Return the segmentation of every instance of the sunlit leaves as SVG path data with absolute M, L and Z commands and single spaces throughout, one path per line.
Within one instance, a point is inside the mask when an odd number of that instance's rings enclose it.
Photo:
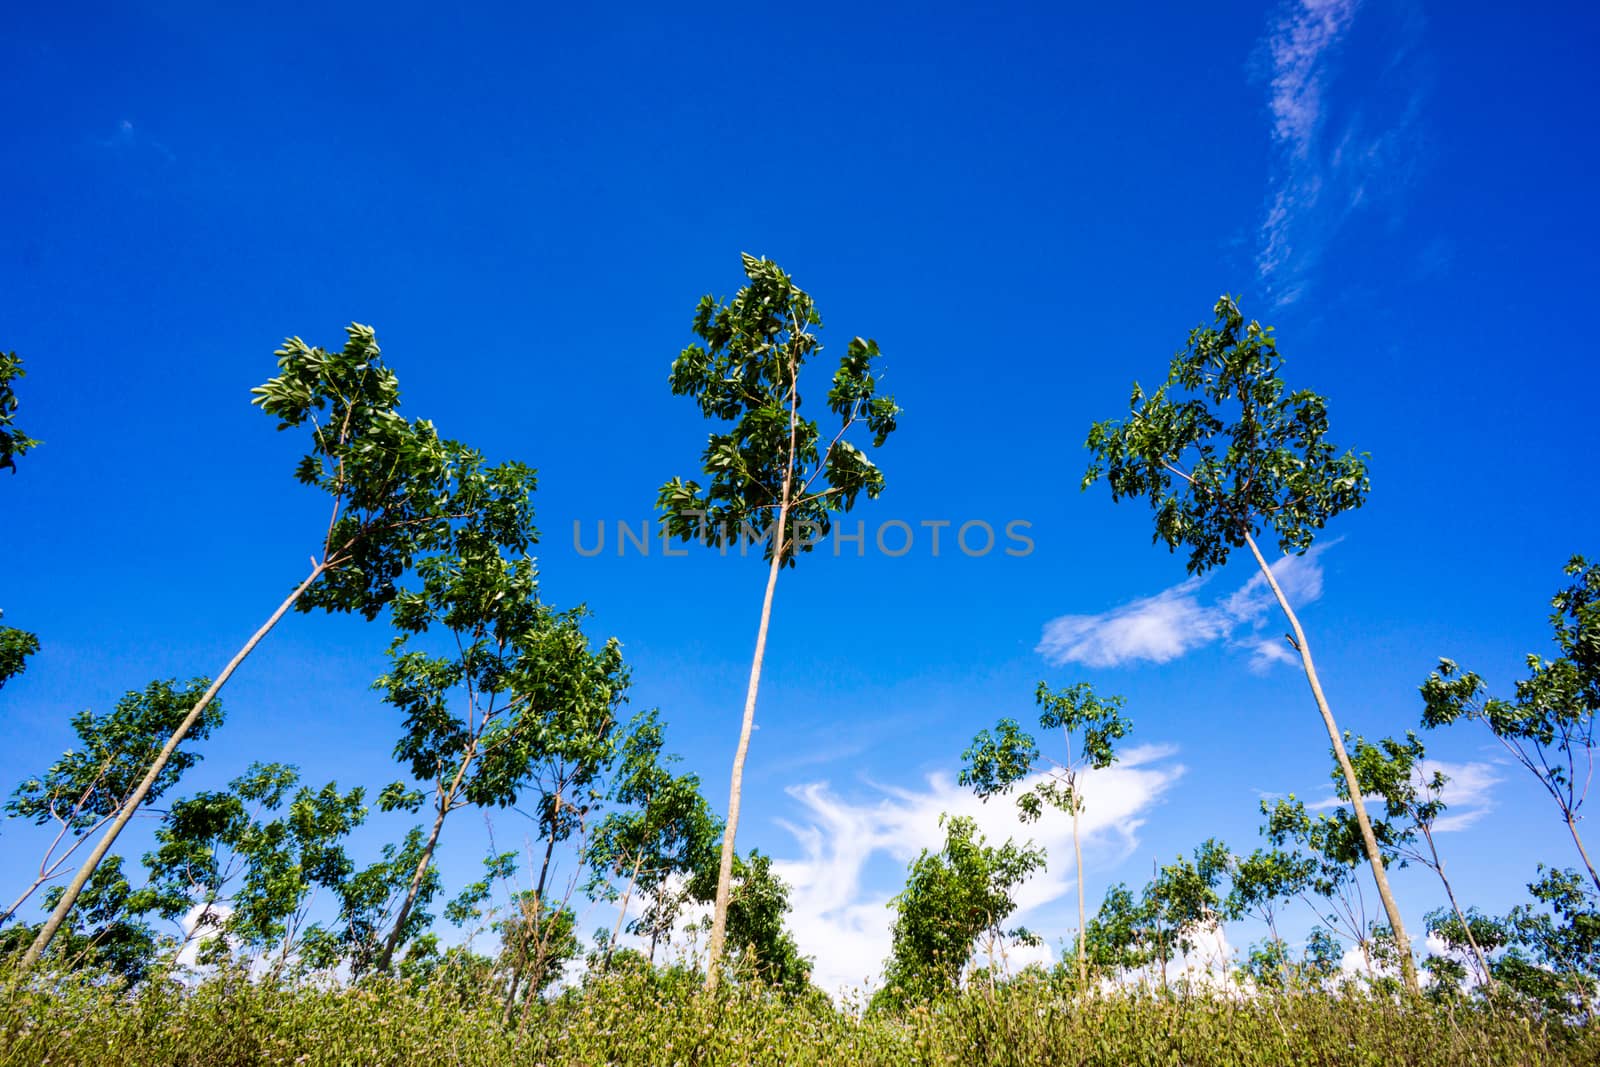
M 741 257 L 748 284 L 724 304 L 706 295 L 697 307 L 693 328 L 701 341 L 684 348 L 673 364 L 669 381 L 674 394 L 694 398 L 704 416 L 724 426 L 710 435 L 701 459 L 706 482 L 675 477 L 661 487 L 657 502 L 665 535 L 719 546 L 763 540 L 768 559 L 781 541 L 783 563 L 793 565 L 797 553 L 811 550 L 813 539 L 794 536 L 797 528 L 827 534 L 835 514 L 849 510 L 863 493 L 871 499 L 882 493 L 885 477 L 860 446 L 844 436 L 856 423 L 864 423 L 875 447 L 881 447 L 896 427 L 899 410 L 892 398 L 879 395 L 875 364 L 880 355 L 876 342 L 856 337 L 850 341 L 833 376 L 827 396 L 829 409 L 839 420 L 838 430 L 826 439 L 817 422 L 801 414 L 800 380 L 804 362 L 822 348 L 813 330 L 822 324 L 810 296 L 774 263 L 747 255 Z M 780 509 L 787 511 L 787 525 L 780 536 L 773 536 Z
M 1215 304 L 1215 325 L 1191 330 L 1186 349 L 1173 357 L 1166 382 L 1152 394 L 1134 386 L 1127 418 L 1094 423 L 1086 443 L 1094 458 L 1083 480 L 1084 488 L 1105 477 L 1114 498 L 1147 498 L 1156 518 L 1154 540 L 1188 551 L 1187 569 L 1198 575 L 1224 563 L 1231 551 L 1264 526 L 1274 531 L 1284 553 L 1303 552 L 1331 518 L 1362 503 L 1370 485 L 1363 456 L 1339 451 L 1325 439 L 1329 424 L 1324 399 L 1308 390 L 1287 392 L 1279 376 L 1282 363 L 1271 329 L 1246 321 L 1231 297 L 1224 296 Z

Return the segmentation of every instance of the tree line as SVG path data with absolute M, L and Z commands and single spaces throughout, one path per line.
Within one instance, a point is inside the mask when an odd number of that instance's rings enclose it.
M 352 323 L 337 350 L 288 339 L 252 402 L 305 445 L 293 476 L 327 501 L 309 567 L 215 676 L 149 681 L 104 712 L 73 716 L 74 747 L 13 789 L 5 812 L 53 835 L 0 918 L 0 949 L 22 974 L 41 965 L 99 969 L 135 984 L 168 971 L 178 958 L 247 961 L 271 974 L 461 974 L 494 989 L 509 1021 L 546 993 L 571 966 L 679 966 L 686 913 L 708 905 L 703 983 L 758 982 L 790 996 L 812 996 L 809 961 L 785 927 L 789 892 L 765 855 L 736 848 L 743 786 L 778 581 L 862 498 L 882 494 L 886 478 L 872 457 L 896 431 L 901 408 L 879 389 L 883 360 L 876 341 L 854 336 L 826 381 L 826 417 L 813 419 L 801 403 L 823 323 L 811 297 L 772 261 L 743 256 L 745 283 L 731 299 L 702 298 L 668 383 L 713 423 L 696 477 L 668 479 L 656 496 L 663 536 L 722 549 L 753 532 L 767 567 L 724 816 L 668 750 L 660 710 L 626 713 L 633 681 L 617 640 L 592 637 L 588 608 L 547 603 L 533 558 L 535 471 L 485 456 L 400 411 L 400 389 L 370 327 Z M 1189 981 L 1168 973 L 1224 922 L 1253 918 L 1268 932 L 1233 969 L 1260 988 L 1334 980 L 1347 944 L 1359 949 L 1371 981 L 1417 995 L 1508 998 L 1540 1011 L 1590 1016 L 1600 986 L 1600 883 L 1580 833 L 1600 695 L 1600 567 L 1574 556 L 1553 605 L 1554 659 L 1531 654 L 1511 697 L 1491 697 L 1481 677 L 1445 659 L 1421 686 L 1424 729 L 1479 722 L 1550 795 L 1583 867 L 1539 867 L 1525 902 L 1499 917 L 1462 904 L 1438 847 L 1446 784 L 1413 730 L 1371 740 L 1341 730 L 1322 686 L 1308 637 L 1269 560 L 1305 552 L 1332 518 L 1361 506 L 1371 488 L 1365 455 L 1332 445 L 1325 399 L 1284 384 L 1276 337 L 1223 296 L 1150 394 L 1135 385 L 1126 414 L 1091 426 L 1084 489 L 1104 481 L 1114 500 L 1144 500 L 1154 513 L 1154 537 L 1203 575 L 1244 549 L 1274 596 L 1309 687 L 1339 804 L 1319 811 L 1293 796 L 1262 803 L 1262 844 L 1241 853 L 1214 839 L 1156 869 L 1142 890 L 1115 884 L 1091 917 L 1085 895 L 1081 832 L 1088 776 L 1112 765 L 1133 724 L 1123 700 L 1082 683 L 1036 689 L 1038 735 L 1009 716 L 978 732 L 963 756 L 962 784 L 986 801 L 1009 798 L 1022 820 L 1071 819 L 1078 922 L 1055 978 L 1081 995 L 1115 981 Z M 389 630 L 388 665 L 373 687 L 399 723 L 394 756 L 406 775 L 380 787 L 306 783 L 290 763 L 256 762 L 222 788 L 183 795 L 163 808 L 141 875 L 114 847 L 131 818 L 180 787 L 223 721 L 225 684 L 289 612 L 352 613 Z M 1010 922 L 1018 890 L 1048 859 L 1030 843 L 989 844 L 971 819 L 946 818 L 944 846 L 917 857 L 894 907 L 893 945 L 875 1005 L 902 1008 L 1002 977 L 1006 947 L 1041 937 Z M 436 863 L 440 842 L 466 809 L 524 819 L 538 848 L 488 853 L 478 880 L 447 888 Z M 1413 863 L 1437 875 L 1448 905 L 1427 915 L 1426 930 L 1443 949 L 1419 958 L 1387 873 Z M 20 359 L 0 356 L 0 468 L 40 445 L 15 426 Z M 363 855 L 351 840 L 373 809 L 418 819 L 401 839 Z M 40 638 L 0 626 L 0 685 L 24 670 Z M 618 918 L 584 945 L 578 930 L 581 897 L 616 906 Z M 1279 931 L 1288 909 L 1308 906 L 1318 925 L 1298 947 Z M 436 917 L 493 943 L 440 937 Z M 178 936 L 157 934 L 156 919 L 181 921 Z M 558 856 L 576 856 L 576 871 L 561 876 Z

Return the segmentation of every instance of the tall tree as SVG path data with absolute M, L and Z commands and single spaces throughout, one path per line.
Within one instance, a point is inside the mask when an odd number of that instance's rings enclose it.
M 927 1000 L 955 991 L 980 939 L 987 937 L 993 945 L 1004 938 L 1032 941 L 1034 936 L 1022 928 L 1007 930 L 1003 926 L 1016 907 L 1014 891 L 1046 862 L 1043 850 L 1009 841 L 998 847 L 988 845 L 971 818 L 941 816 L 947 839 L 939 853 L 925 851 L 912 863 L 907 888 L 890 903 L 896 908 L 892 953 L 885 975 L 885 995 L 890 1002 Z
M 109 713 L 98 716 L 86 708 L 70 721 L 79 745 L 69 749 L 41 775 L 28 778 L 18 786 L 5 807 L 6 814 L 43 826 L 53 823 L 58 827 L 30 883 L 0 916 L 0 923 L 15 914 L 40 887 L 55 877 L 80 846 L 121 811 L 165 741 L 210 685 L 203 677 L 181 685 L 175 680 L 151 682 L 145 689 L 126 692 Z M 190 747 L 178 747 L 146 792 L 146 799 L 157 799 L 176 783 L 201 757 Z M 202 741 L 223 720 L 222 702 L 213 700 L 188 733 L 188 742 Z
M 671 366 L 672 394 L 694 397 L 703 415 L 726 426 L 710 435 L 703 457 L 707 486 L 673 477 L 657 494 L 665 535 L 723 547 L 763 539 L 768 571 L 731 782 L 708 956 L 707 988 L 715 988 L 725 940 L 742 786 L 778 572 L 829 533 L 835 515 L 850 510 L 861 493 L 875 499 L 885 487 L 882 472 L 846 434 L 860 423 L 871 436 L 873 448 L 880 448 L 895 429 L 899 410 L 892 398 L 878 395 L 874 364 L 880 353 L 875 341 L 852 338 L 833 376 L 826 400 L 839 428 L 825 441 L 816 421 L 801 415 L 801 366 L 822 348 L 813 330 L 822 324 L 813 302 L 774 262 L 742 255 L 748 284 L 723 305 L 707 294 L 698 305 L 693 329 L 704 343 L 686 346 Z
M 1146 497 L 1155 514 L 1154 540 L 1188 551 L 1187 570 L 1198 576 L 1224 564 L 1235 547 L 1247 547 L 1293 632 L 1289 642 L 1298 654 L 1324 726 L 1349 787 L 1362 842 L 1399 949 L 1406 986 L 1415 993 L 1419 988 L 1400 912 L 1391 891 L 1348 755 L 1322 687 L 1303 627 L 1254 537 L 1264 529 L 1276 535 L 1282 553 L 1303 553 L 1331 518 L 1362 503 L 1370 486 L 1364 458 L 1346 450 L 1342 455 L 1325 439 L 1328 421 L 1325 398 L 1305 389 L 1287 393 L 1280 375 L 1282 362 L 1272 330 L 1244 318 L 1233 298 L 1224 295 L 1215 306 L 1215 324 L 1190 331 L 1186 349 L 1172 358 L 1166 382 L 1151 395 L 1134 385 L 1128 418 L 1094 423 L 1086 443 L 1094 458 L 1083 479 L 1084 488 L 1105 477 L 1114 499 Z
M 1120 711 L 1126 702 L 1119 696 L 1100 699 L 1088 683 L 1080 683 L 1053 693 L 1042 680 L 1035 689 L 1041 730 L 1062 732 L 1064 751 L 1061 761 L 1052 760 L 1043 780 L 1017 797 L 1017 804 L 1024 822 L 1036 821 L 1048 806 L 1071 814 L 1078 896 L 1079 927 L 1076 954 L 1080 989 L 1086 989 L 1088 981 L 1085 935 L 1087 928 L 1080 820 L 1085 805 L 1078 778 L 1084 770 L 1108 768 L 1115 760 L 1114 742 L 1126 736 L 1132 724 Z M 994 732 L 982 731 L 965 753 L 960 781 L 986 800 L 995 795 L 1009 793 L 1016 783 L 1033 773 L 1041 752 L 1034 739 L 1010 719 L 1002 719 Z
M 1462 672 L 1455 662 L 1445 658 L 1421 688 L 1425 704 L 1424 725 L 1436 728 L 1459 720 L 1482 721 L 1518 763 L 1535 776 L 1557 806 L 1592 883 L 1600 891 L 1600 880 L 1577 826 L 1591 780 L 1596 747 L 1596 715 L 1600 708 L 1600 565 L 1590 565 L 1583 556 L 1573 556 L 1564 572 L 1577 580 L 1553 598 L 1550 622 L 1561 654 L 1552 661 L 1530 653 L 1526 660 L 1530 676 L 1516 683 L 1513 699 L 1489 697 L 1482 679 L 1474 672 Z
M 397 377 L 383 363 L 372 327 L 351 324 L 344 349 L 330 352 L 291 337 L 276 353 L 281 374 L 253 390 L 255 403 L 278 420 L 279 430 L 310 426 L 310 449 L 296 467 L 296 479 L 327 494 L 331 510 L 320 548 L 305 576 L 233 656 L 173 732 L 63 893 L 23 960 L 23 968 L 36 961 L 66 917 L 93 872 L 144 800 L 168 761 L 234 672 L 289 610 L 356 612 L 371 621 L 395 595 L 395 584 L 419 555 L 449 545 L 452 521 L 503 508 L 495 471 L 485 472 L 478 454 L 439 437 L 431 422 L 402 417 Z

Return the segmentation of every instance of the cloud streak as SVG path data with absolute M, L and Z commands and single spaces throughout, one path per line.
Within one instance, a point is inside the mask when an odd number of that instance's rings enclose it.
M 1276 663 L 1293 663 L 1297 661 L 1280 635 L 1266 631 L 1267 624 L 1278 608 L 1264 577 L 1258 572 L 1239 589 L 1211 603 L 1203 603 L 1199 594 L 1208 580 L 1194 577 L 1159 593 L 1096 615 L 1062 615 L 1045 623 L 1036 651 L 1053 664 L 1080 663 L 1097 669 L 1141 661 L 1163 664 L 1219 640 L 1250 653 L 1251 669 L 1263 672 Z M 1272 565 L 1273 574 L 1293 606 L 1317 601 L 1323 593 L 1323 572 L 1318 556 L 1336 541 L 1314 547 L 1302 556 L 1286 556 Z
M 1396 171 L 1404 171 L 1403 149 L 1418 118 L 1422 96 L 1414 76 L 1400 79 L 1404 93 L 1346 91 L 1343 109 L 1332 106 L 1333 87 L 1340 81 L 1340 62 L 1360 7 L 1359 0 L 1288 0 L 1276 12 L 1262 45 L 1273 158 L 1264 218 L 1259 229 L 1256 262 L 1258 275 L 1279 306 L 1295 302 L 1306 289 L 1328 243 L 1352 212 L 1379 199 L 1373 195 L 1396 184 Z M 1408 54 L 1416 29 L 1402 14 L 1398 33 L 1382 35 L 1389 53 L 1376 59 L 1380 70 L 1391 73 Z

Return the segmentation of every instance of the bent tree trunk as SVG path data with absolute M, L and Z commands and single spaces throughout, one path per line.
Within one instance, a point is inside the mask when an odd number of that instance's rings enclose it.
M 708 948 L 706 991 L 717 988 L 726 935 L 727 913 L 731 896 L 731 885 L 736 833 L 740 808 L 743 771 L 753 727 L 753 720 L 777 579 L 782 563 L 788 517 L 788 494 L 790 486 L 786 475 L 783 500 L 778 513 L 773 554 L 766 586 L 743 714 L 740 736 L 732 768 L 728 814 L 721 851 L 712 927 Z
M 439 797 L 436 818 L 408 888 L 404 901 L 377 960 L 376 968 L 381 974 L 388 971 L 405 926 L 419 894 L 442 830 L 442 826 L 452 806 L 476 751 L 475 745 L 469 748 L 447 791 Z
M 1367 813 L 1360 786 L 1321 686 L 1301 624 L 1252 536 L 1246 530 L 1244 539 L 1291 627 L 1303 667 L 1349 793 L 1368 861 L 1397 946 L 1405 987 L 1413 994 L 1420 992 L 1415 966 L 1399 910 L 1390 888 L 1380 850 Z
M 189 712 L 159 752 L 143 779 L 123 804 L 99 841 L 76 873 L 21 961 L 20 968 L 26 970 L 35 964 L 52 941 L 79 898 L 85 886 L 120 834 L 147 796 L 177 748 L 234 672 L 295 603 L 322 575 L 328 567 L 326 560 L 316 565 L 298 587 L 287 597 L 232 658 Z

